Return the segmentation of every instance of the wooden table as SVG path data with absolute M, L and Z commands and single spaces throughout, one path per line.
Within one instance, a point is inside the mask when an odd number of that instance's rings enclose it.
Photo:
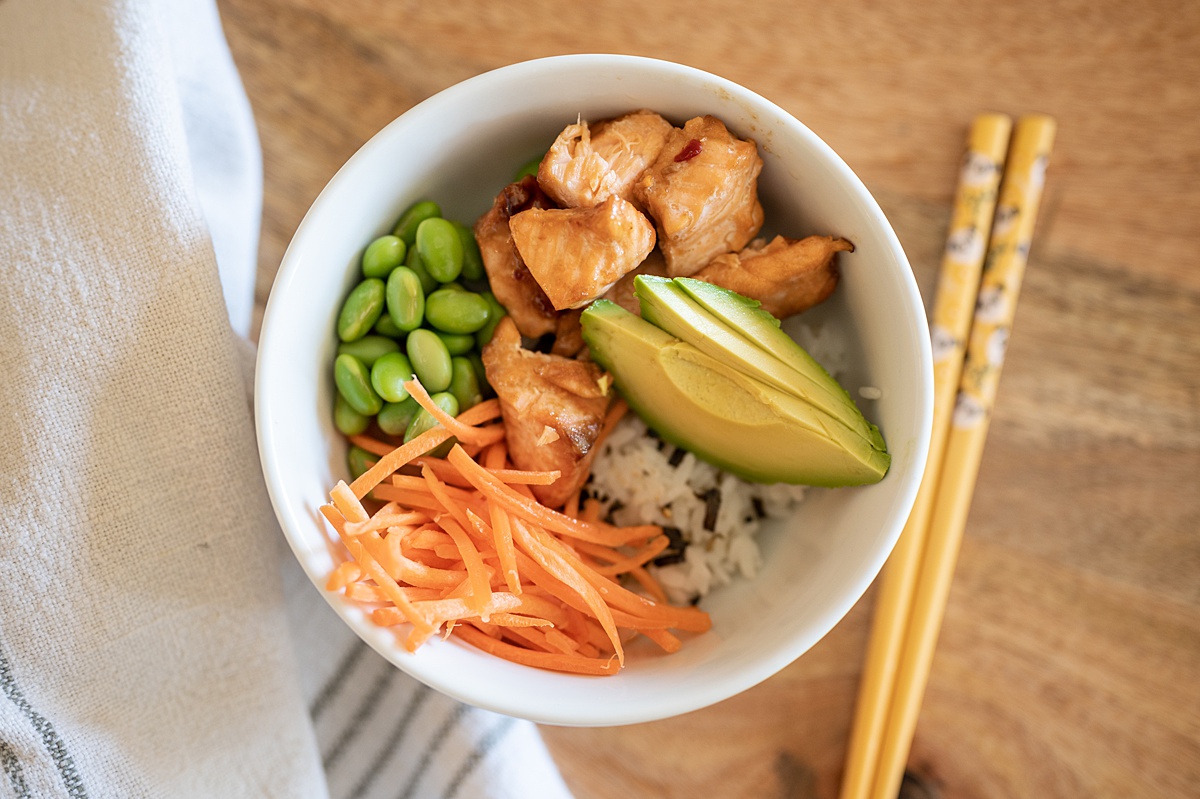
M 910 763 L 909 797 L 1195 797 L 1200 779 L 1200 188 L 1200 4 L 1183 0 L 993 3 L 763 2 L 517 2 L 403 3 L 361 0 L 220 0 L 221 11 L 260 126 L 265 158 L 265 216 L 258 287 L 260 311 L 286 244 L 311 201 L 334 171 L 374 132 L 418 101 L 459 80 L 525 58 L 573 52 L 620 52 L 668 58 L 721 74 L 778 102 L 830 143 L 874 191 L 904 244 L 927 297 L 939 258 L 965 127 L 978 110 L 1044 111 L 1061 123 L 1043 208 L 961 560 Z M 873 599 L 870 593 L 825 640 L 780 675 L 732 700 L 670 721 L 616 729 L 546 729 L 546 737 L 578 797 L 836 796 Z

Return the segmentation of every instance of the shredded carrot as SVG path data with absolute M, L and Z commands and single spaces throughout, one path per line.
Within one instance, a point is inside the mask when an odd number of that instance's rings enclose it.
M 684 643 L 672 630 L 703 633 L 712 623 L 702 610 L 668 605 L 661 587 L 644 567 L 668 545 L 659 526 L 618 527 L 600 520 L 600 502 L 576 492 L 562 513 L 543 506 L 534 497 L 531 486 L 552 484 L 560 472 L 522 470 L 510 463 L 498 400 L 488 400 L 453 418 L 434 406 L 424 388 L 414 381 L 407 387 L 439 425 L 399 447 L 365 435 L 349 439 L 380 459 L 350 485 L 340 482 L 330 491 L 331 504 L 320 508 L 339 536 L 330 543 L 340 561 L 328 577 L 327 588 L 363 605 L 375 623 L 393 629 L 410 652 L 436 636 L 457 638 L 484 651 L 519 664 L 577 674 L 610 675 L 624 664 L 624 644 L 639 633 L 671 653 Z M 606 416 L 600 437 L 607 436 L 627 409 L 619 399 Z M 427 454 L 452 437 L 457 440 L 446 459 Z M 613 579 L 622 576 L 636 581 L 648 596 L 629 591 Z

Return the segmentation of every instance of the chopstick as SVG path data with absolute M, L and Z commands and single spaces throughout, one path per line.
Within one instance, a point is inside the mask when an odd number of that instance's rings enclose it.
M 893 799 L 897 794 L 911 745 L 978 472 L 1008 336 L 1025 267 L 1055 129 L 1054 120 L 1041 114 L 1019 119 L 996 197 L 1011 122 L 1005 116 L 990 114 L 975 119 L 956 197 L 955 212 L 941 269 L 933 314 L 935 405 L 930 454 L 913 511 L 884 573 L 870 637 L 840 799 Z M 992 227 L 981 277 L 982 243 L 968 232 L 985 230 Z

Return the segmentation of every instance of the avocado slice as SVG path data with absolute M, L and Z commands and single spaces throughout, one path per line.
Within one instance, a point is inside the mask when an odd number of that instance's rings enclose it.
M 867 421 L 849 395 L 825 369 L 778 327 L 779 320 L 758 308 L 758 303 L 732 291 L 701 281 L 641 275 L 634 280 L 635 292 L 641 303 L 642 318 L 669 333 L 691 344 L 723 363 L 813 404 L 868 441 L 873 448 L 885 452 L 886 447 L 880 431 Z M 700 303 L 683 286 L 687 284 L 700 284 L 707 289 L 696 289 L 715 307 L 726 309 L 721 316 Z M 751 334 L 740 323 L 747 320 L 754 328 Z
M 642 419 L 666 440 L 731 473 L 755 482 L 782 482 L 826 486 L 847 486 L 879 482 L 890 466 L 890 456 L 814 405 L 731 367 L 605 299 L 594 302 L 582 315 L 583 336 L 594 360 L 612 374 L 616 387 Z

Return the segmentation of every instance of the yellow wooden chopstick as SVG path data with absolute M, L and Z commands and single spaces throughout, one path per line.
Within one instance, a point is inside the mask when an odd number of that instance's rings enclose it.
M 934 357 L 934 402 L 933 429 L 927 463 L 912 512 L 883 572 L 858 697 L 840 799 L 863 799 L 871 788 L 895 681 L 896 669 L 910 613 L 912 596 L 949 429 L 950 416 L 958 386 L 1002 172 L 1012 126 L 1011 118 L 1002 114 L 982 114 L 973 121 L 959 175 L 948 237 L 941 263 L 931 322 Z
M 1040 114 L 1018 119 L 1006 165 L 957 398 L 904 643 L 871 794 L 872 799 L 892 799 L 897 795 L 911 746 L 978 473 L 1005 352 L 1028 255 L 1056 126 L 1054 119 Z

